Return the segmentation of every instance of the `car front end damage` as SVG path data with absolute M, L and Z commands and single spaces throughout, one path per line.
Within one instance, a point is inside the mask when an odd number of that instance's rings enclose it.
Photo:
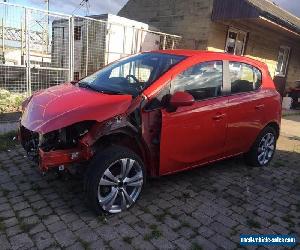
M 26 151 L 29 158 L 33 161 L 38 164 L 39 168 L 42 172 L 46 172 L 53 168 L 58 168 L 63 169 L 70 164 L 77 163 L 89 160 L 93 154 L 93 150 L 91 146 L 86 143 L 88 141 L 83 140 L 95 122 L 83 122 L 44 134 L 32 131 L 21 125 L 20 128 L 20 140 L 23 147 Z

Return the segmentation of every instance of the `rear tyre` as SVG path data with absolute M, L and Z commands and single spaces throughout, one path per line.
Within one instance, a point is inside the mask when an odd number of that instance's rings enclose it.
M 269 165 L 274 155 L 276 148 L 277 138 L 277 134 L 275 130 L 271 127 L 265 127 L 267 128 L 263 129 L 257 138 L 255 142 L 248 153 L 245 154 L 245 159 L 247 164 L 253 166 L 260 167 L 264 167 Z
M 135 204 L 139 197 L 145 181 L 145 173 L 144 166 L 140 158 L 134 153 L 126 148 L 118 146 L 111 146 L 111 147 L 96 154 L 92 160 L 85 176 L 85 188 L 87 196 L 87 200 L 91 207 L 99 214 L 103 212 L 114 214 L 119 213 L 131 207 Z

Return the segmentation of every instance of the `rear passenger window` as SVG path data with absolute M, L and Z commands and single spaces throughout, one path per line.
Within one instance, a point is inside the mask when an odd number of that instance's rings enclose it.
M 189 93 L 197 100 L 201 100 L 216 97 L 221 95 L 221 93 L 223 82 L 223 65 L 222 61 L 209 61 L 211 62 L 206 62 L 198 64 L 186 70 L 176 77 L 172 82 L 172 93 L 179 91 L 185 91 Z
M 234 62 L 230 62 L 229 65 L 230 76 L 231 82 L 231 93 L 238 93 L 249 92 L 258 89 L 261 85 L 262 78 L 260 70 L 250 65 L 244 63 Z

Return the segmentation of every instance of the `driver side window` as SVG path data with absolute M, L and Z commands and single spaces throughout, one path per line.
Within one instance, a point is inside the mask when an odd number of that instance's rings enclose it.
M 175 78 L 172 82 L 172 93 L 180 91 L 185 91 L 189 93 L 197 100 L 202 100 L 219 96 L 221 96 L 223 81 L 223 61 L 210 61 L 195 65 L 184 71 Z
M 129 76 L 134 76 L 139 82 L 144 83 L 148 82 L 150 78 L 153 67 L 152 67 L 148 65 L 144 65 L 140 59 L 139 61 L 131 62 L 121 65 L 120 66 L 113 69 L 109 77 L 110 79 L 118 77 L 116 78 L 122 77 L 120 78 L 125 78 Z M 131 82 L 134 83 L 134 79 L 130 78 L 127 79 Z

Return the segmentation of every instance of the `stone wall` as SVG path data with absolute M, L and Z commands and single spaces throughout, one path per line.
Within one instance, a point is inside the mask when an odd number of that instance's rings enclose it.
M 199 49 L 224 52 L 228 29 L 231 26 L 248 32 L 247 45 L 246 43 L 245 55 L 264 62 L 268 65 L 271 75 L 274 76 L 277 63 L 279 46 L 283 45 L 291 47 L 291 53 L 287 79 L 288 86 L 292 86 L 296 80 L 300 80 L 300 38 L 290 37 L 286 31 L 278 31 L 274 30 L 269 27 L 263 27 L 251 20 L 245 21 L 240 20 L 236 21 L 219 23 L 211 21 L 213 0 L 130 0 L 118 14 L 122 16 L 147 23 L 165 32 L 183 36 L 181 47 L 188 49 Z
M 184 0 L 186 1 L 178 0 L 130 0 L 118 14 L 119 15 L 135 20 L 145 22 L 152 26 L 159 28 L 161 31 L 179 35 L 183 37 L 181 44 L 181 48 L 200 49 L 206 49 L 207 45 L 211 14 L 213 0 Z
M 225 43 L 229 27 L 236 28 L 248 32 L 247 42 L 244 55 L 263 62 L 267 64 L 272 77 L 274 77 L 277 64 L 279 48 L 281 46 L 287 46 L 291 48 L 291 51 L 289 65 L 287 73 L 287 87 L 291 87 L 294 86 L 296 80 L 300 80 L 300 36 L 298 41 L 294 35 L 287 36 L 289 35 L 283 36 L 284 33 L 262 26 L 254 21 L 238 21 L 219 23 L 211 23 L 211 30 L 209 34 L 207 50 L 223 52 L 225 47 Z

